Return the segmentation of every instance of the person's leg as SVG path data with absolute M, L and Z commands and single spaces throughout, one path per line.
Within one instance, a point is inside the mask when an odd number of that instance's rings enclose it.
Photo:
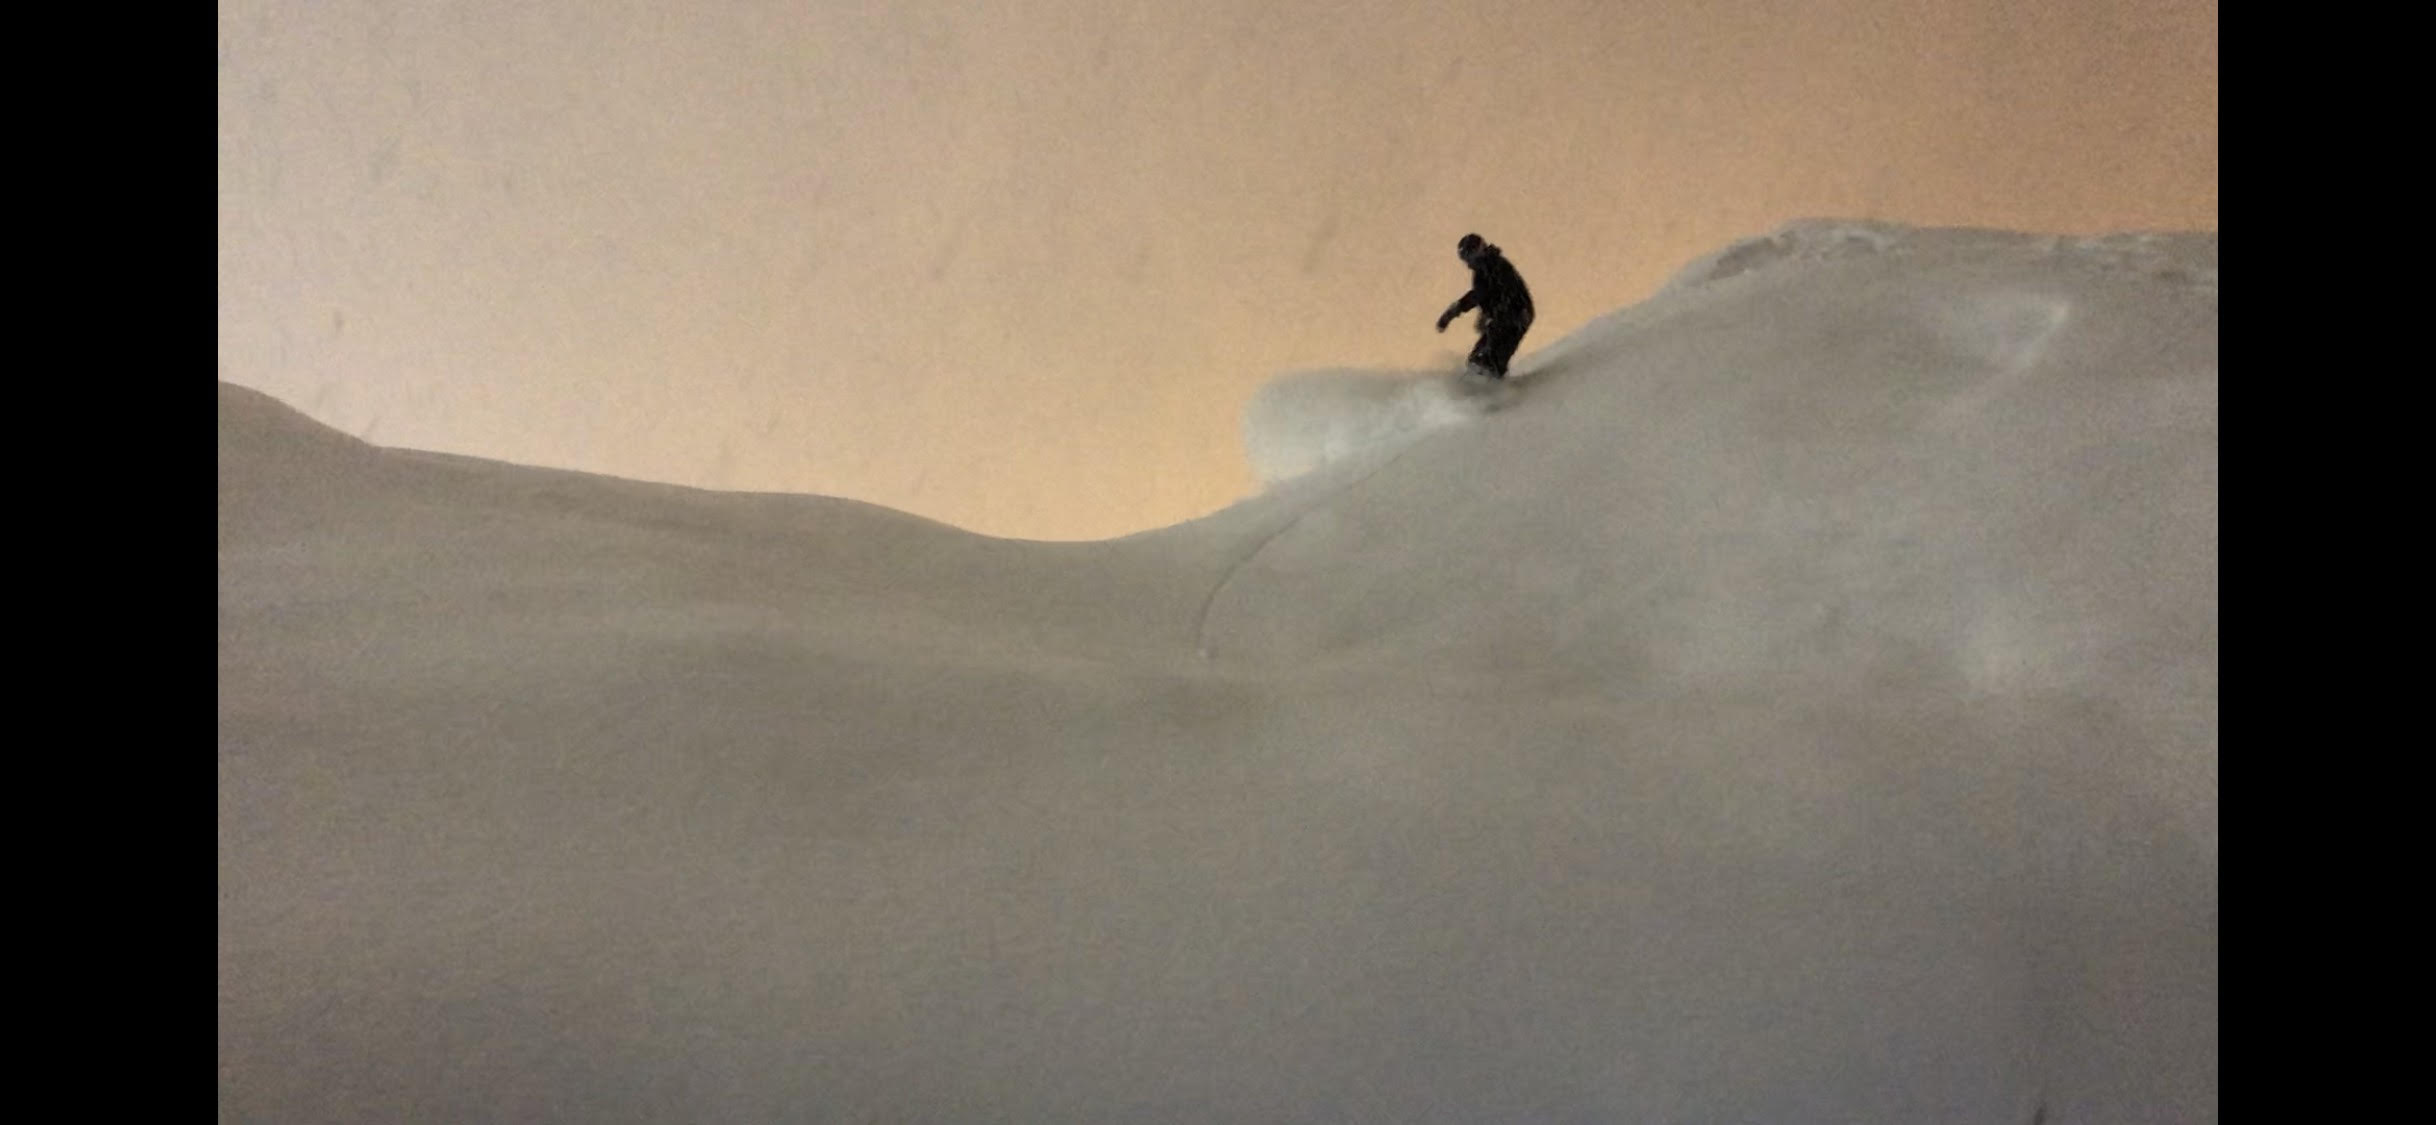
M 1503 323 L 1492 326 L 1490 330 L 1482 334 L 1479 345 L 1474 352 L 1474 362 L 1501 379 L 1506 377 L 1510 360 L 1517 350 L 1527 324 L 1511 326 Z
M 1496 364 L 1495 356 L 1497 335 L 1493 330 L 1482 332 L 1467 358 L 1467 366 L 1490 374 L 1501 378 L 1503 374 L 1502 368 Z

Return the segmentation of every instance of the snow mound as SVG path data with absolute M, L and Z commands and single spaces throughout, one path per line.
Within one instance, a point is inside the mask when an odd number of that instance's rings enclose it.
M 2211 233 L 2189 232 L 2131 232 L 2070 240 L 2062 248 L 2106 266 L 2133 271 L 2156 280 L 2185 285 L 2213 293 L 2218 287 L 2218 237 Z
M 1958 254 L 1986 262 L 2056 259 L 2140 274 L 2144 277 L 2213 292 L 2217 285 L 2218 236 L 2207 232 L 2124 232 L 2078 237 L 1975 228 L 1925 228 L 1871 221 L 1821 218 L 1791 222 L 1766 235 L 1740 240 L 1692 262 L 1670 279 L 1662 293 L 1681 294 L 1785 264 L 1811 264 L 1874 256 L 1947 257 Z
M 293 448 L 367 450 L 372 447 L 359 439 L 319 423 L 298 410 L 262 392 L 222 382 L 218 384 L 217 403 L 220 453 L 222 457 L 251 455 L 263 451 Z
M 1263 485 L 1274 485 L 1354 457 L 1389 453 L 1426 434 L 1472 420 L 1486 411 L 1488 403 L 1481 395 L 1461 389 L 1455 376 L 1446 373 L 1338 369 L 1284 374 L 1261 388 L 1251 399 L 1243 414 L 1244 447 L 1253 468 Z
M 1912 230 L 1889 224 L 1842 220 L 1816 219 L 1792 222 L 1767 235 L 1740 240 L 1699 259 L 1678 272 L 1665 288 L 1669 293 L 1690 290 L 1781 262 L 1823 261 L 1885 253 L 1901 244 Z
M 1252 457 L 1278 486 L 1203 520 L 1103 543 L 1000 541 L 833 498 L 717 493 L 382 448 L 325 429 L 253 393 L 222 387 L 217 620 L 219 1117 L 241 1122 L 1286 1121 L 2212 1121 L 2218 1118 L 2218 321 L 2213 235 L 2064 236 L 1823 226 L 1780 233 L 1710 260 L 1731 281 L 1612 314 L 1531 354 L 1527 402 L 1476 425 L 1451 376 L 1337 369 L 1279 378 L 1244 413 Z

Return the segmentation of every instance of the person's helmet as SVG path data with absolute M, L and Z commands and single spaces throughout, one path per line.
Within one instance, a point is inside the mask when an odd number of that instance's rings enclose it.
M 1467 261 L 1484 247 L 1486 241 L 1476 233 L 1468 233 L 1458 242 L 1458 252 L 1460 257 Z

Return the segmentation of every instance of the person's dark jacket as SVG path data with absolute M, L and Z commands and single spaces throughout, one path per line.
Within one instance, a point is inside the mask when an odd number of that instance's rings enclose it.
M 1527 326 L 1535 315 L 1530 295 L 1520 275 L 1496 245 L 1487 245 L 1472 254 L 1468 262 L 1473 272 L 1473 288 L 1451 304 L 1438 320 L 1440 331 L 1456 317 L 1475 308 L 1479 309 L 1480 317 L 1476 327 L 1484 333 L 1493 322 L 1522 327 Z

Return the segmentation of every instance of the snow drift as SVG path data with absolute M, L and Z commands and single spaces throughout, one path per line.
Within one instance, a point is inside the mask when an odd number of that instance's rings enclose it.
M 773 1121 L 2042 1121 L 2213 1120 L 2217 1071 L 2217 309 L 2213 236 L 2074 239 L 1823 223 L 1795 226 L 1696 263 L 1669 291 L 1548 346 L 1521 398 L 1495 415 L 1452 417 L 1398 380 L 1337 373 L 1281 382 L 1246 414 L 1272 489 L 1211 518 L 1102 544 L 998 541 L 843 500 L 711 493 L 366 446 L 222 384 L 219 561 L 220 1114 L 224 1120 Z

